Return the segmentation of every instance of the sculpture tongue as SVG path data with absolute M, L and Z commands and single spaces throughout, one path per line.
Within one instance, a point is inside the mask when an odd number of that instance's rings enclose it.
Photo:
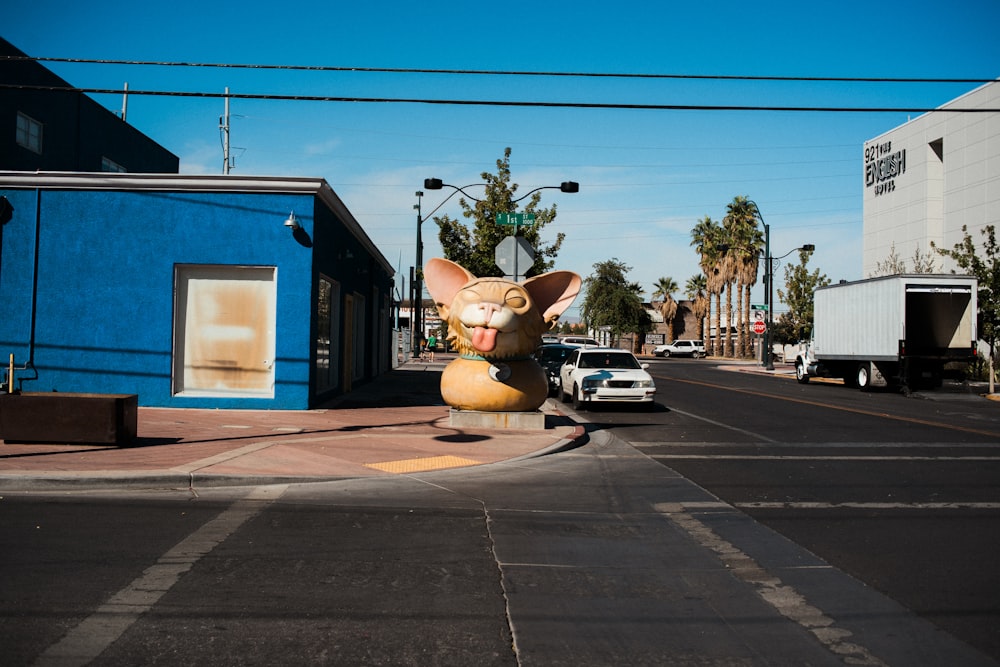
M 496 345 L 496 338 L 499 330 L 482 327 L 475 327 L 472 336 L 472 342 L 474 347 L 481 352 L 489 352 L 495 349 Z

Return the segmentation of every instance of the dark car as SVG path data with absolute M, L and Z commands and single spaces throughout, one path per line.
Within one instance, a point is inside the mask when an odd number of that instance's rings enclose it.
M 536 349 L 535 358 L 545 371 L 548 379 L 549 395 L 558 395 L 560 388 L 560 369 L 569 354 L 580 346 L 575 345 L 555 344 L 544 344 Z

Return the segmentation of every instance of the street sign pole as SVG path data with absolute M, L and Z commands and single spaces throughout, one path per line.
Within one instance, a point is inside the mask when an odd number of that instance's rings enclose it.
M 761 336 L 765 336 L 765 338 L 759 341 L 761 349 L 761 356 L 762 364 L 764 358 L 766 342 L 766 335 L 768 331 L 767 316 L 770 310 L 769 304 L 760 305 L 752 303 L 751 308 L 753 322 L 752 323 L 752 332 L 756 335 Z

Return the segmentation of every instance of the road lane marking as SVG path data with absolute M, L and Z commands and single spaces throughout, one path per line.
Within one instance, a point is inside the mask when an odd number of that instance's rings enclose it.
M 1000 437 L 1000 432 L 961 426 L 910 417 L 904 417 L 876 411 L 844 406 L 839 406 L 821 402 L 746 389 L 695 380 L 675 378 L 667 378 L 666 380 L 712 388 L 738 393 L 834 410 L 856 414 L 933 427 L 992 437 L 996 438 Z M 671 409 L 671 411 L 686 414 L 678 410 Z
M 715 553 L 733 575 L 753 587 L 762 599 L 779 613 L 811 633 L 821 644 L 847 664 L 880 666 L 887 667 L 885 663 L 863 646 L 851 641 L 853 634 L 848 630 L 836 626 L 836 621 L 808 602 L 800 593 L 758 564 L 755 560 L 731 543 L 723 539 L 710 528 L 690 514 L 684 503 L 659 503 L 654 507 L 687 533 L 697 542 Z
M 760 434 L 736 427 L 714 420 L 691 413 L 686 412 L 675 408 L 670 408 L 671 412 L 708 423 L 753 437 L 766 442 L 778 443 L 779 441 Z
M 40 655 L 34 663 L 37 667 L 74 667 L 86 665 L 94 660 L 129 629 L 142 615 L 148 611 L 176 584 L 178 580 L 200 560 L 283 493 L 288 485 L 275 485 L 256 488 L 184 539 L 160 557 L 158 561 L 125 587 L 113 595 L 93 613 Z

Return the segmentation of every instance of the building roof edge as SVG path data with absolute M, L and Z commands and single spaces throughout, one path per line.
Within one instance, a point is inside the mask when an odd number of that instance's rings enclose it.
M 310 194 L 316 196 L 340 218 L 352 233 L 381 264 L 391 276 L 396 272 L 356 219 L 325 179 L 313 177 L 298 177 L 168 174 L 154 174 L 97 172 L 44 172 L 0 171 L 0 187 L 31 189 L 169 191 Z

